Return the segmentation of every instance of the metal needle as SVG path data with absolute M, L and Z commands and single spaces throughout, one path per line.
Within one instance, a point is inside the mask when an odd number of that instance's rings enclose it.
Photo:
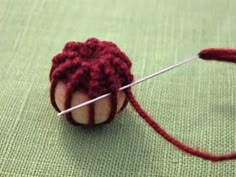
M 179 66 L 183 65 L 200 57 L 197 56 L 199 55 L 196 55 L 177 63 L 164 69 L 157 71 L 156 72 L 138 80 L 122 87 L 119 89 L 120 91 L 128 88 L 135 85 L 152 78 L 156 76 L 161 74 L 178 67 Z M 111 94 L 112 93 L 109 93 L 105 94 L 96 98 L 90 100 L 83 103 L 70 108 L 63 111 L 57 114 L 59 116 L 65 114 L 74 110 L 90 104 L 106 97 L 110 96 Z

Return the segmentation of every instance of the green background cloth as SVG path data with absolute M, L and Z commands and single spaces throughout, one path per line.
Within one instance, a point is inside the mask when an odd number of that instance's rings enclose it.
M 132 71 L 136 79 L 182 60 L 197 53 L 200 49 L 208 47 L 236 47 L 236 0 L 111 0 L 73 0 L 69 1 L 49 0 L 0 0 L 0 147 L 0 176 L 68 176 L 91 177 L 144 177 L 213 176 L 225 177 L 236 176 L 236 161 L 231 161 L 220 163 L 213 163 L 182 153 L 154 132 L 130 106 L 110 124 L 93 129 L 77 128 L 71 126 L 63 119 L 58 118 L 49 101 L 49 84 L 48 75 L 52 57 L 61 50 L 65 42 L 73 40 L 78 41 L 83 41 L 92 36 L 100 39 L 113 41 L 129 56 L 133 63 Z M 219 154 L 231 151 L 236 149 L 236 91 L 236 65 L 198 60 L 134 87 L 133 91 L 140 103 L 148 113 L 175 137 L 195 147 Z

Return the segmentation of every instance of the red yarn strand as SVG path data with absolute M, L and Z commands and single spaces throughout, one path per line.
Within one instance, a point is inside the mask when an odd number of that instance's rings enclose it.
M 110 123 L 114 118 L 116 114 L 117 110 L 117 92 L 115 92 L 111 94 L 110 99 L 110 105 L 111 109 L 110 110 L 110 114 L 106 122 L 106 123 Z
M 236 159 L 236 152 L 230 153 L 231 154 L 219 155 L 211 154 L 207 152 L 201 151 L 197 149 L 191 147 L 181 142 L 173 137 L 168 133 L 157 123 L 145 112 L 135 98 L 130 90 L 126 90 L 126 94 L 132 106 L 138 113 L 154 130 L 156 132 L 169 142 L 181 150 L 192 155 L 199 157 L 206 160 L 214 161 L 214 162 L 227 160 L 231 160 Z
M 89 106 L 89 116 L 88 125 L 90 126 L 94 126 L 95 122 L 95 103 L 91 103 Z
M 200 51 L 198 55 L 199 55 L 199 58 L 206 60 L 213 60 L 227 62 L 231 62 L 236 63 L 236 49 L 224 48 L 206 48 L 208 49 L 204 49 Z
M 66 92 L 64 104 L 65 109 L 69 109 L 67 108 L 71 107 L 71 103 L 73 92 L 70 90 L 73 88 L 68 87 L 70 88 L 66 87 Z M 80 125 L 76 122 L 75 122 L 72 116 L 72 112 L 68 112 L 70 113 L 65 114 L 66 120 L 72 124 L 72 125 L 76 126 Z
M 128 103 L 128 100 L 126 96 L 124 102 L 122 106 L 118 112 L 119 113 L 123 111 L 124 110 Z
M 60 111 L 55 101 L 55 91 L 57 84 L 58 83 L 54 80 L 51 81 L 50 94 L 50 100 L 52 105 L 55 109 L 56 111 L 60 112 Z

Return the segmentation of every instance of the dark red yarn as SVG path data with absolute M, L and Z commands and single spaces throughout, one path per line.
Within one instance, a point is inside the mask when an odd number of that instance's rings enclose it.
M 67 109 L 71 107 L 71 102 L 72 96 L 75 91 L 80 91 L 88 94 L 89 98 L 91 99 L 107 93 L 111 92 L 112 94 L 110 98 L 111 107 L 111 111 L 106 123 L 110 122 L 116 114 L 117 106 L 117 93 L 119 88 L 132 82 L 133 81 L 133 77 L 130 71 L 131 66 L 131 62 L 129 59 L 114 43 L 106 41 L 100 41 L 95 38 L 91 38 L 83 43 L 79 42 L 68 42 L 65 46 L 62 52 L 53 57 L 52 62 L 52 67 L 50 73 L 50 79 L 51 83 L 50 94 L 51 102 L 54 107 L 58 112 L 60 111 L 56 104 L 55 99 L 55 89 L 59 81 L 63 82 L 66 86 L 66 92 L 64 108 Z M 94 104 L 89 104 L 89 125 L 95 125 L 94 114 Z M 79 125 L 73 118 L 71 113 L 67 113 L 66 117 L 69 122 L 75 125 Z M 128 100 L 126 98 L 124 103 L 120 111 L 127 105 Z
M 58 112 L 59 110 L 55 102 L 55 87 L 60 80 L 66 84 L 66 94 L 65 109 L 71 107 L 70 103 L 73 93 L 78 90 L 83 91 L 88 94 L 91 99 L 109 92 L 113 94 L 110 98 L 111 106 L 111 112 L 107 122 L 110 122 L 114 117 L 116 113 L 117 99 L 117 93 L 119 88 L 132 82 L 133 78 L 132 74 L 130 73 L 131 63 L 128 57 L 113 43 L 104 41 L 100 41 L 94 38 L 90 38 L 85 43 L 75 42 L 70 42 L 66 44 L 62 52 L 54 57 L 52 63 L 52 67 L 50 73 L 51 88 L 50 91 L 51 103 Z M 169 142 L 181 150 L 189 154 L 208 160 L 216 162 L 218 161 L 231 160 L 236 159 L 236 152 L 228 154 L 220 155 L 211 154 L 189 146 L 181 142 L 173 137 L 167 132 L 145 112 L 135 98 L 130 89 L 125 89 L 126 99 L 120 111 L 127 105 L 128 101 L 130 102 L 132 106 L 137 112 L 149 125 L 156 132 Z M 199 57 L 208 60 L 214 60 L 230 62 L 235 62 L 236 58 L 236 49 L 213 49 L 206 49 L 199 52 Z M 90 104 L 89 109 L 89 125 L 94 125 L 94 104 Z M 73 119 L 71 113 L 67 113 L 66 117 L 69 122 L 75 125 L 79 125 Z
M 227 160 L 231 160 L 236 159 L 236 152 L 222 155 L 216 155 L 196 149 L 185 144 L 181 142 L 172 136 L 168 133 L 157 123 L 145 112 L 135 98 L 130 90 L 127 90 L 126 93 L 129 100 L 132 106 L 145 121 L 160 135 L 169 142 L 181 150 L 192 155 L 199 157 L 206 160 L 214 161 L 214 162 Z
M 226 62 L 231 62 L 236 63 L 236 49 L 224 48 L 207 48 L 209 49 L 205 49 L 199 52 L 199 54 L 198 54 L 201 59 L 210 60 L 214 60 Z

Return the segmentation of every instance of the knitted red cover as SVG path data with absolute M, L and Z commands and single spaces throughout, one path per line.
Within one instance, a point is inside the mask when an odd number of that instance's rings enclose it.
M 63 82 L 66 86 L 66 95 L 64 107 L 67 109 L 71 107 L 71 102 L 72 96 L 75 91 L 80 91 L 88 94 L 90 99 L 94 98 L 103 94 L 111 92 L 112 93 L 110 99 L 111 106 L 111 110 L 110 115 L 106 123 L 111 121 L 114 117 L 116 113 L 117 109 L 117 92 L 120 87 L 128 84 L 133 81 L 133 76 L 130 71 L 132 63 L 129 59 L 114 43 L 106 41 L 100 41 L 95 38 L 89 38 L 85 43 L 77 42 L 67 42 L 62 52 L 53 57 L 52 62 L 52 67 L 50 71 L 50 79 L 51 83 L 50 94 L 51 102 L 53 106 L 58 112 L 60 111 L 56 104 L 55 99 L 55 89 L 59 81 Z M 89 104 L 89 125 L 94 125 L 94 104 Z M 67 113 L 66 117 L 69 122 L 75 125 L 79 124 L 73 120 L 71 113 Z M 120 111 L 127 105 L 128 100 L 126 99 Z

